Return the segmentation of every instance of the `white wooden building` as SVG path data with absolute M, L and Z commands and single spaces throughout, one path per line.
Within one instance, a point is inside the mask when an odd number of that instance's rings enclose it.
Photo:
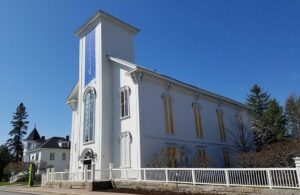
M 79 77 L 76 85 L 67 99 L 67 104 L 72 108 L 71 148 L 70 171 L 82 170 L 84 165 L 95 164 L 95 169 L 107 169 L 110 162 L 117 168 L 137 168 L 157 166 L 155 156 L 163 151 L 176 158 L 180 158 L 180 148 L 188 148 L 189 154 L 187 165 L 191 166 L 195 156 L 204 156 L 211 161 L 207 166 L 222 167 L 229 166 L 234 156 L 231 151 L 237 146 L 230 140 L 228 132 L 236 128 L 235 122 L 237 118 L 250 127 L 247 115 L 248 110 L 246 106 L 236 101 L 177 80 L 135 64 L 134 42 L 138 29 L 100 10 L 84 24 L 80 28 L 75 34 L 79 39 Z
M 39 134 L 36 128 L 34 128 L 29 135 L 24 141 L 23 162 L 27 163 L 30 162 L 34 162 L 37 166 L 38 172 L 40 169 L 53 168 L 57 171 L 64 171 L 69 169 L 70 149 L 70 145 L 69 136 L 64 137 L 52 137 L 47 139 Z

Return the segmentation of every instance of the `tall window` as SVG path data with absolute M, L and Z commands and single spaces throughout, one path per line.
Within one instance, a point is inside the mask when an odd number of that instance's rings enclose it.
M 195 103 L 193 103 L 193 109 L 195 122 L 196 132 L 198 138 L 203 138 L 203 130 L 201 118 L 200 109 L 200 105 Z
M 93 89 L 88 89 L 84 97 L 84 142 L 90 142 L 94 140 L 95 113 L 95 96 L 96 98 L 95 90 Z
M 66 159 L 66 153 L 62 153 L 62 161 L 65 161 Z
M 126 117 L 130 116 L 129 115 L 129 95 L 130 91 L 128 87 L 123 87 L 125 88 L 121 88 L 120 93 L 120 97 L 121 113 L 121 118 Z
M 229 154 L 228 150 L 224 149 L 223 150 L 223 154 L 224 166 L 225 168 L 229 168 L 230 167 L 230 163 Z
M 220 134 L 220 137 L 221 141 L 225 141 L 226 140 L 225 129 L 223 116 L 223 112 L 224 111 L 220 110 L 217 109 L 216 111 L 218 122 Z
M 55 160 L 55 153 L 50 153 L 50 158 L 49 156 L 50 160 Z
M 172 97 L 168 95 L 163 95 L 164 106 L 165 118 L 165 123 L 166 133 L 170 134 L 174 134 L 174 124 L 173 120 L 172 105 Z
M 165 156 L 166 166 L 171 168 L 174 167 L 178 167 L 178 151 L 176 146 L 168 146 L 167 145 L 165 153 L 166 152 Z
M 127 131 L 128 132 L 123 132 L 120 137 L 120 139 L 121 145 L 120 143 L 121 149 L 121 167 L 123 168 L 127 168 L 131 167 L 131 145 L 132 139 L 131 134 Z
M 205 148 L 200 148 L 198 151 L 199 162 L 199 166 L 202 167 L 207 167 L 208 163 L 206 155 L 206 151 Z

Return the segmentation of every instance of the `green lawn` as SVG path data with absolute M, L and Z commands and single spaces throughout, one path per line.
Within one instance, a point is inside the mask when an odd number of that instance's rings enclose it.
M 18 182 L 14 183 L 4 182 L 0 182 L 0 186 L 4 186 L 15 185 L 26 185 L 29 183 L 27 182 Z

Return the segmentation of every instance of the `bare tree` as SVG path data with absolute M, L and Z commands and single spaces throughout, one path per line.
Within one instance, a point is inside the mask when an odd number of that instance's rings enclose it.
M 254 150 L 255 149 L 255 145 L 253 137 L 253 135 L 249 121 L 245 112 L 241 112 L 237 114 L 235 119 L 231 119 L 232 128 L 225 131 L 228 133 L 228 138 L 232 145 L 234 145 L 235 146 L 231 149 L 237 152 L 249 152 Z
M 157 152 L 153 157 L 150 164 L 148 164 L 148 167 L 166 167 L 170 168 L 181 167 L 191 167 L 192 165 L 191 154 L 191 150 L 185 145 L 178 145 L 180 146 L 174 145 L 171 145 L 164 147 Z
M 235 119 L 231 119 L 231 129 L 226 129 L 228 136 L 227 136 L 230 142 L 233 146 L 233 147 L 229 148 L 235 153 L 236 161 L 241 167 L 249 167 L 253 166 L 253 162 L 251 156 L 251 152 L 252 154 L 255 150 L 255 143 L 253 133 L 251 129 L 250 122 L 246 112 L 240 112 L 234 117 L 236 117 Z

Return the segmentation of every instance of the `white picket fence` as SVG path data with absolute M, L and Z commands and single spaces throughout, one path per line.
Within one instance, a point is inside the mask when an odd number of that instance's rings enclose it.
M 299 169 L 295 168 L 230 168 L 226 169 L 220 168 L 212 169 L 214 168 L 153 168 L 131 169 L 117 169 L 95 170 L 92 167 L 92 170 L 86 170 L 78 172 L 59 172 L 49 171 L 44 175 L 42 177 L 42 187 L 49 181 L 93 181 L 116 180 L 120 179 L 131 180 L 136 180 L 154 182 L 177 183 L 197 185 L 203 184 L 208 185 L 239 186 L 261 187 L 276 188 L 299 188 L 300 175 Z

